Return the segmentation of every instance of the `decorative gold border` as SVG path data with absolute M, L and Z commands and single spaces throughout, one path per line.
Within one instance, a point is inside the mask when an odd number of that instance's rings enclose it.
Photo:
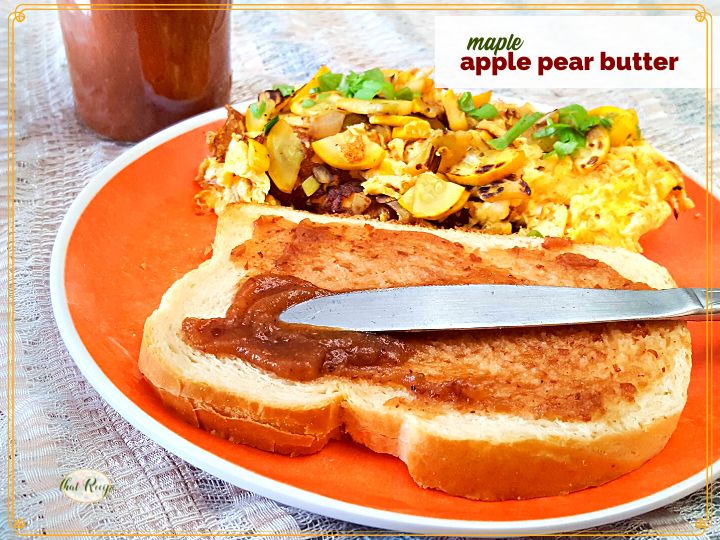
M 364 3 L 344 4 L 313 4 L 309 3 L 281 4 L 165 4 L 159 9 L 157 4 L 18 4 L 8 16 L 8 216 L 8 478 L 8 521 L 18 536 L 56 536 L 60 537 L 122 535 L 129 537 L 176 537 L 192 535 L 199 537 L 220 536 L 306 536 L 313 533 L 249 533 L 245 531 L 184 533 L 105 531 L 101 532 L 69 531 L 46 532 L 24 531 L 27 525 L 26 519 L 15 516 L 14 441 L 14 362 L 15 358 L 14 327 L 14 247 L 15 139 L 15 119 L 14 54 L 15 24 L 26 20 L 26 11 L 57 11 L 75 9 L 88 9 L 102 11 L 129 10 L 197 10 L 296 11 L 326 11 L 331 10 L 354 11 L 415 11 L 616 11 L 691 11 L 698 22 L 706 24 L 706 107 L 705 116 L 706 138 L 706 247 L 706 283 L 708 306 L 712 300 L 710 290 L 713 284 L 712 267 L 712 206 L 713 202 L 712 157 L 713 70 L 712 57 L 713 48 L 712 15 L 702 4 L 641 4 L 568 3 L 500 4 L 485 3 L 471 4 L 429 4 L 415 3 L 383 4 Z M 706 515 L 694 523 L 697 531 L 666 532 L 663 536 L 702 536 L 711 525 L 712 517 L 710 501 L 712 493 L 711 473 L 713 442 L 712 438 L 713 328 L 709 311 L 706 315 L 706 499 Z M 584 531 L 579 533 L 537 534 L 533 536 L 568 536 L 639 537 L 647 534 L 626 534 L 621 531 L 605 532 Z M 372 536 L 387 536 L 375 531 L 359 531 L 352 533 L 332 533 L 336 537 Z M 404 534 L 413 537 L 438 535 Z M 527 536 L 509 533 L 508 537 Z

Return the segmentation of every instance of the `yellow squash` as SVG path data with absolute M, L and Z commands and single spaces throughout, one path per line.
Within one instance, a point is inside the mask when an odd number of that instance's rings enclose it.
M 388 115 L 371 115 L 367 118 L 370 124 L 381 125 L 385 125 L 393 127 L 398 127 L 403 126 L 409 123 L 417 120 L 417 118 L 412 116 L 408 116 L 392 115 L 386 114 Z
M 413 139 L 427 138 L 431 135 L 432 129 L 428 121 L 421 119 L 414 119 L 410 122 L 400 127 L 395 127 L 392 131 L 392 137 L 408 140 Z
M 499 201 L 518 200 L 525 200 L 530 199 L 531 191 L 527 183 L 520 180 L 512 179 L 498 180 L 489 185 L 486 185 L 480 188 L 480 197 L 484 202 L 491 203 Z
M 464 112 L 460 110 L 457 97 L 452 90 L 447 90 L 443 95 L 441 100 L 447 117 L 449 128 L 454 131 L 465 130 L 469 128 L 467 118 Z
M 509 148 L 501 151 L 489 151 L 478 153 L 471 153 L 464 159 L 451 168 L 447 173 L 449 179 L 460 184 L 474 186 L 481 186 L 505 177 L 521 168 L 526 163 L 526 157 L 523 151 Z
M 620 146 L 628 144 L 640 139 L 639 120 L 635 109 L 624 109 L 612 106 L 601 106 L 588 112 L 592 115 L 606 117 L 613 123 L 609 130 L 610 144 L 613 146 Z
M 465 205 L 468 201 L 470 196 L 470 191 L 464 190 L 460 197 L 455 204 L 446 211 L 432 219 L 441 221 L 462 210 Z
M 438 170 L 440 172 L 445 172 L 462 160 L 466 155 L 474 141 L 474 137 L 472 133 L 468 131 L 456 131 L 454 132 L 448 132 L 432 139 L 432 145 L 441 156 L 441 160 Z
M 385 156 L 385 150 L 378 144 L 370 140 L 365 133 L 347 130 L 335 135 L 321 139 L 312 143 L 312 148 L 323 161 L 330 166 L 343 170 L 365 170 L 379 166 Z
M 351 113 L 366 115 L 379 115 L 383 114 L 397 116 L 402 116 L 409 115 L 412 111 L 412 102 L 403 100 L 376 99 L 368 100 L 342 97 L 337 94 L 333 94 L 328 97 L 329 102 L 333 104 L 338 109 Z
M 586 146 L 577 150 L 574 154 L 573 160 L 576 168 L 583 173 L 594 169 L 602 163 L 603 163 L 608 154 L 610 146 L 610 137 L 607 129 L 601 126 L 595 126 L 586 134 Z
M 248 166 L 252 169 L 259 172 L 264 172 L 268 170 L 270 162 L 268 151 L 261 143 L 253 139 L 248 139 Z
M 492 91 L 486 91 L 486 92 L 472 96 L 473 103 L 476 108 L 478 108 L 487 103 L 489 103 L 492 96 Z
M 305 156 L 305 148 L 292 127 L 283 120 L 279 120 L 272 128 L 267 138 L 267 146 L 269 158 L 269 175 L 280 191 L 291 194 L 295 186 L 302 161 Z
M 290 101 L 290 109 L 292 113 L 301 116 L 305 116 L 306 112 L 302 105 L 303 101 L 309 98 L 310 94 L 310 90 L 319 86 L 319 77 L 331 71 L 327 67 L 322 65 L 310 81 L 301 87 L 294 95 Z
M 415 185 L 406 191 L 399 200 L 400 205 L 417 218 L 437 220 L 448 216 L 448 212 L 460 205 L 460 209 L 465 203 L 469 195 L 462 186 L 449 182 L 430 172 L 418 176 Z
M 276 105 L 275 101 L 265 97 L 261 93 L 261 95 L 258 101 L 247 109 L 245 115 L 245 120 L 246 128 L 249 133 L 258 133 L 262 131 L 267 123 L 273 115 Z M 253 108 L 257 112 L 253 113 Z

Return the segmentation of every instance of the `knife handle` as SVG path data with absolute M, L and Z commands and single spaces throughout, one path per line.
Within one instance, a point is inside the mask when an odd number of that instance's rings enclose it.
M 688 293 L 693 295 L 697 300 L 698 308 L 693 312 L 682 318 L 686 320 L 706 320 L 708 313 L 710 316 L 720 314 L 720 289 L 714 288 L 704 289 L 706 288 L 694 288 L 686 289 Z

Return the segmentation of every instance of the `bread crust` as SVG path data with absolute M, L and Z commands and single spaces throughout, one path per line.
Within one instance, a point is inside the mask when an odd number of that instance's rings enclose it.
M 146 331 L 139 358 L 139 367 L 148 381 L 152 384 L 164 405 L 177 413 L 184 421 L 208 431 L 215 432 L 220 436 L 259 448 L 290 455 L 300 455 L 316 452 L 334 435 L 339 434 L 341 425 L 341 404 L 338 400 L 331 401 L 322 406 L 303 409 L 278 408 L 266 403 L 191 380 L 183 380 L 170 363 L 150 346 L 146 344 Z M 220 411 L 233 411 L 236 416 L 224 414 Z M 244 413 L 243 418 L 236 414 L 240 411 Z
M 156 389 L 164 404 L 175 412 L 185 421 L 218 436 L 263 450 L 294 456 L 310 454 L 319 451 L 330 440 L 344 433 L 373 451 L 394 455 L 404 461 L 412 478 L 421 486 L 472 499 L 489 500 L 523 499 L 564 494 L 605 483 L 635 469 L 662 450 L 677 426 L 680 414 L 660 418 L 639 430 L 604 435 L 589 442 L 564 439 L 538 440 L 534 439 L 501 443 L 478 440 L 451 440 L 424 430 L 412 429 L 403 430 L 402 416 L 341 405 L 301 412 L 300 418 L 313 418 L 316 425 L 324 424 L 328 429 L 314 433 L 290 430 L 289 426 L 299 424 L 295 410 L 274 410 L 262 417 L 251 413 L 252 420 L 224 416 L 209 408 L 215 400 L 186 388 L 181 396 L 170 393 L 155 385 Z M 235 397 L 234 407 L 245 411 L 249 401 Z M 286 425 L 287 429 L 278 429 L 277 425 Z M 144 365 L 152 361 L 145 356 Z M 258 410 L 261 405 L 256 403 L 253 409 Z
M 410 439 L 399 446 L 407 450 L 400 457 L 407 464 L 410 475 L 421 486 L 439 489 L 448 493 L 481 500 L 525 499 L 535 497 L 561 495 L 589 487 L 598 486 L 635 469 L 662 450 L 677 425 L 679 414 L 659 419 L 643 430 L 604 435 L 596 438 L 591 443 L 569 440 L 528 440 L 497 444 L 479 440 L 454 441 L 429 433 L 410 432 Z
M 170 318 L 176 327 L 187 314 L 178 310 L 183 303 L 171 299 L 192 279 L 191 273 L 207 271 L 201 266 L 177 282 L 166 294 L 160 307 L 146 322 L 139 362 L 140 370 L 155 389 L 165 405 L 186 421 L 219 436 L 260 449 L 294 456 L 317 452 L 331 439 L 345 435 L 375 451 L 395 455 L 406 463 L 410 475 L 419 485 L 470 498 L 485 500 L 518 499 L 563 494 L 607 482 L 640 466 L 663 448 L 674 430 L 685 402 L 690 366 L 690 340 L 686 326 L 679 323 L 667 339 L 677 347 L 672 360 L 676 374 L 672 387 L 673 401 L 666 411 L 655 413 L 645 404 L 645 415 L 635 423 L 613 420 L 594 436 L 579 435 L 573 423 L 563 435 L 540 426 L 534 434 L 525 432 L 503 439 L 479 429 L 471 433 L 449 435 L 438 428 L 437 423 L 393 405 L 393 399 L 405 391 L 390 392 L 371 403 L 362 396 L 376 392 L 370 383 L 360 393 L 360 397 L 331 389 L 311 402 L 289 405 L 267 399 L 262 392 L 241 391 L 192 376 L 164 346 L 167 337 L 160 329 Z M 248 228 L 255 217 L 268 209 L 242 205 L 249 208 L 229 209 L 231 215 L 219 224 L 214 258 L 226 256 L 242 235 L 228 239 L 228 231 L 232 226 Z M 654 287 L 673 286 L 666 271 L 658 267 L 656 275 L 651 275 L 655 267 L 650 263 L 641 269 L 631 268 L 627 272 L 646 272 Z M 290 216 L 293 220 L 316 216 L 284 209 L 272 209 L 273 213 Z M 597 252 L 606 254 L 606 260 L 620 259 L 619 251 L 602 248 Z M 508 417 L 508 431 L 513 432 L 513 419 Z M 260 373 L 257 368 L 245 367 L 251 374 Z

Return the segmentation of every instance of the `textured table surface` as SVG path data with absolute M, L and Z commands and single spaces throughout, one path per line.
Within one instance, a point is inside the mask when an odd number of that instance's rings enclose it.
M 23 23 L 15 23 L 15 253 L 14 494 L 15 516 L 26 520 L 25 531 L 119 531 L 102 537 L 121 538 L 129 532 L 166 531 L 191 538 L 200 533 L 237 531 L 237 536 L 254 533 L 315 537 L 368 529 L 291 508 L 226 483 L 186 463 L 139 433 L 109 407 L 79 373 L 61 340 L 51 312 L 48 277 L 51 247 L 60 222 L 75 196 L 100 169 L 130 146 L 103 141 L 76 121 L 56 12 L 32 11 Z M 432 65 L 432 15 L 421 12 L 233 12 L 233 99 L 243 100 L 274 83 L 306 80 L 321 62 L 338 71 L 379 66 Z M 694 90 L 502 90 L 503 94 L 554 104 L 577 102 L 592 106 L 609 103 L 638 109 L 647 138 L 661 148 L 673 149 L 674 155 L 698 172 L 704 169 L 704 94 Z M 664 508 L 617 524 L 612 528 L 652 537 L 679 530 L 694 531 L 694 522 L 705 514 L 704 489 Z M 58 490 L 59 480 L 72 469 L 91 468 L 106 472 L 117 488 L 106 500 L 92 505 L 74 504 Z M 7 319 L 4 312 L 0 318 L 3 361 L 7 361 Z M 5 519 L 1 521 L 0 538 L 15 538 Z M 7 205 L 3 198 L 2 235 L 8 232 Z M 0 406 L 3 424 L 7 424 L 8 409 L 4 400 Z M 3 71 L 2 92 L 7 95 L 7 71 Z M 2 368 L 2 388 L 6 388 L 7 369 Z M 2 499 L 6 499 L 8 485 L 2 483 Z M 3 454 L 8 450 L 2 437 Z M 6 13 L 12 6 L 5 0 Z

